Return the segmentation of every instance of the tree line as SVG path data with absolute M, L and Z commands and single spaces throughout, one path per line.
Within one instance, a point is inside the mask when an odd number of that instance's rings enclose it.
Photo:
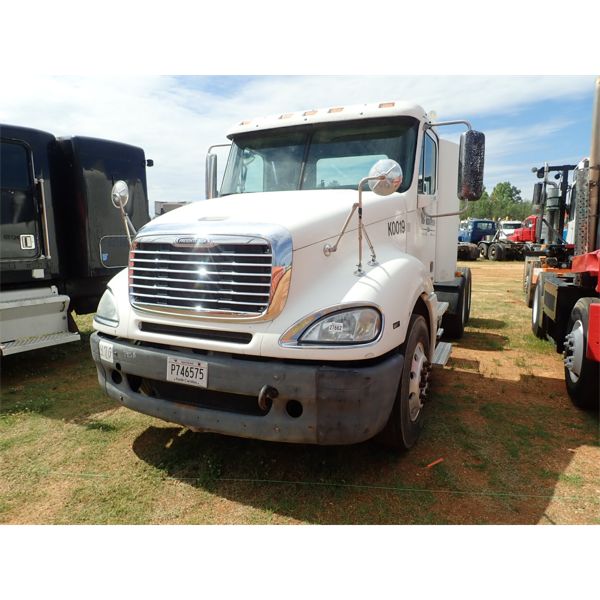
M 496 184 L 490 195 L 485 188 L 480 200 L 476 202 L 470 202 L 467 211 L 461 215 L 462 220 L 470 217 L 477 218 L 519 220 L 523 220 L 532 213 L 532 203 L 523 199 L 521 195 L 521 190 L 517 188 L 507 181 Z

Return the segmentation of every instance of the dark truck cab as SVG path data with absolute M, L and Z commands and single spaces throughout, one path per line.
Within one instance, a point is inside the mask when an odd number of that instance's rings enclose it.
M 79 336 L 74 321 L 68 317 L 71 311 L 81 314 L 94 312 L 108 280 L 121 268 L 127 266 L 129 245 L 120 211 L 111 205 L 111 189 L 116 180 L 124 180 L 130 189 L 130 199 L 124 209 L 134 227 L 138 228 L 149 221 L 145 155 L 141 148 L 106 140 L 84 137 L 57 138 L 50 133 L 23 127 L 0 125 L 0 321 L 1 329 L 0 354 L 4 355 L 77 340 Z

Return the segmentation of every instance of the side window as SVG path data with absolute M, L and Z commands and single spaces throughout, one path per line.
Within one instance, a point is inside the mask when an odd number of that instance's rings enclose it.
M 0 221 L 1 225 L 34 221 L 36 216 L 33 198 L 33 184 L 31 172 L 29 152 L 23 144 L 9 142 L 2 142 L 0 146 Z
M 435 193 L 437 188 L 436 183 L 437 161 L 437 146 L 436 142 L 429 132 L 426 132 L 424 138 L 419 175 L 418 193 L 430 195 Z

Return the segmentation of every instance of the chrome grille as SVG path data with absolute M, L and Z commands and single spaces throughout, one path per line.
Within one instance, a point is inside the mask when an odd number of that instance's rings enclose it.
M 230 314 L 256 316 L 265 313 L 269 306 L 272 283 L 272 253 L 270 244 L 263 238 L 251 238 L 241 243 L 239 239 L 231 241 L 223 240 L 208 242 L 204 240 L 189 244 L 189 237 L 180 245 L 172 235 L 163 240 L 157 236 L 148 241 L 142 238 L 135 241 L 131 250 L 129 266 L 129 288 L 131 305 L 137 308 L 159 312 L 180 314 L 213 313 L 219 315 Z

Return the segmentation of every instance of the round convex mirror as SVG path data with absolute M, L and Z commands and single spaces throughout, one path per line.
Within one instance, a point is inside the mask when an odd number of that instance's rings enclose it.
M 373 165 L 369 173 L 369 177 L 383 176 L 383 178 L 378 180 L 370 180 L 368 183 L 371 190 L 381 196 L 386 196 L 396 192 L 402 183 L 403 177 L 402 169 L 398 163 L 391 159 L 381 159 Z
M 128 202 L 129 198 L 129 192 L 128 187 L 126 182 L 122 180 L 118 180 L 112 187 L 111 195 L 112 203 L 116 208 L 120 208 L 121 204 L 124 208 Z

